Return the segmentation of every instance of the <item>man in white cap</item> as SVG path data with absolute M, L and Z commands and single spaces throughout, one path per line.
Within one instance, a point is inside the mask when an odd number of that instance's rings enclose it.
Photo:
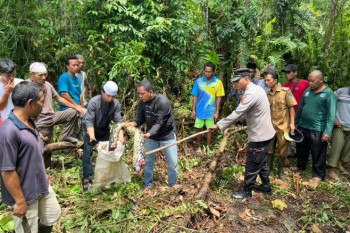
M 93 177 L 92 155 L 93 147 L 100 141 L 108 141 L 110 136 L 110 124 L 112 120 L 116 123 L 122 123 L 121 110 L 121 106 L 118 100 L 115 99 L 118 89 L 118 87 L 116 83 L 112 81 L 107 81 L 103 86 L 101 91 L 101 95 L 96 96 L 90 99 L 88 106 L 87 111 L 83 119 L 84 148 L 83 157 L 82 156 L 83 163 L 83 190 L 86 191 L 92 187 L 91 185 Z M 124 143 L 122 130 L 118 138 L 120 142 Z
M 45 98 L 42 110 L 39 114 L 35 120 L 35 123 L 39 132 L 42 134 L 43 138 L 46 143 L 51 143 L 53 139 L 53 127 L 56 125 L 62 124 L 63 128 L 59 138 L 60 141 L 64 141 L 75 142 L 77 141 L 73 136 L 75 128 L 75 123 L 78 115 L 84 116 L 84 112 L 81 106 L 76 104 L 72 104 L 58 94 L 54 88 L 50 83 L 46 81 L 48 74 L 47 68 L 45 64 L 40 62 L 35 62 L 30 65 L 29 73 L 31 78 L 27 81 L 33 82 L 37 84 L 43 88 Z M 61 104 L 68 107 L 69 109 L 63 111 L 59 111 L 55 112 L 52 105 L 52 100 L 54 99 Z M 45 155 L 45 163 L 46 167 L 50 166 L 51 154 L 47 154 L 49 155 Z

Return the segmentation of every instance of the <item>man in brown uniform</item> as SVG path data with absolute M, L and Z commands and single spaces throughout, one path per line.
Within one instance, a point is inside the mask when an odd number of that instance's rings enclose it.
M 267 163 L 270 171 L 272 170 L 273 160 L 275 151 L 278 155 L 278 175 L 280 179 L 285 179 L 283 169 L 289 143 L 288 142 L 283 135 L 285 130 L 290 130 L 293 135 L 295 128 L 294 121 L 295 115 L 295 111 L 294 107 L 297 103 L 290 89 L 288 88 L 278 86 L 278 74 L 274 71 L 269 71 L 265 77 L 265 81 L 266 85 L 270 90 L 267 94 L 270 103 L 272 123 L 276 133 L 275 137 L 272 139 L 268 153 Z

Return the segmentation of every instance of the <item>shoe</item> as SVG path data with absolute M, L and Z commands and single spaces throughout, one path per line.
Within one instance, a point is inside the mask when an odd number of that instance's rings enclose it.
M 286 179 L 283 168 L 284 168 L 285 160 L 285 158 L 279 158 L 278 161 L 278 176 L 281 180 L 285 180 Z
M 66 137 L 68 138 L 64 139 L 65 142 L 69 142 L 75 144 L 78 142 L 78 139 L 77 139 L 73 137 Z
M 267 193 L 268 194 L 272 194 L 272 190 L 270 185 L 269 183 L 265 183 L 265 184 L 256 185 L 256 183 L 253 187 L 253 190 L 259 192 Z
M 250 190 L 243 190 L 238 192 L 237 192 L 232 195 L 231 197 L 235 199 L 247 199 L 252 197 L 252 191 Z

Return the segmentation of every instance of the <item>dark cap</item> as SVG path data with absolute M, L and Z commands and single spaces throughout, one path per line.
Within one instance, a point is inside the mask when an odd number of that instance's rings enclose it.
M 294 132 L 294 134 L 291 134 L 290 130 L 285 130 L 284 132 L 284 136 L 286 140 L 291 141 L 299 142 L 303 141 L 304 137 L 302 133 L 299 130 L 295 129 Z
M 263 71 L 263 73 L 267 73 L 272 71 L 276 71 L 276 67 L 273 65 L 268 65 L 268 67 L 267 65 Z
M 241 68 L 234 70 L 233 76 L 232 74 L 230 81 L 232 82 L 235 82 L 239 80 L 241 78 L 246 76 L 250 77 L 250 70 L 247 68 Z
M 282 71 L 283 72 L 297 72 L 298 71 L 298 67 L 296 65 L 292 64 L 288 64 Z

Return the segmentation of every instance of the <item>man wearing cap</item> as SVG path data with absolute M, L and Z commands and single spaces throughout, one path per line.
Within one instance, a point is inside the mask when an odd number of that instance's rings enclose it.
M 266 161 L 270 141 L 275 136 L 275 131 L 271 122 L 270 107 L 266 92 L 260 87 L 251 82 L 249 76 L 250 76 L 249 69 L 242 68 L 242 69 L 235 70 L 234 75 L 231 79 L 237 89 L 245 91 L 240 104 L 229 116 L 221 120 L 215 125 L 208 129 L 212 131 L 219 129 L 223 131 L 230 126 L 235 123 L 243 117 L 244 117 L 247 123 L 248 145 L 245 169 L 244 190 L 236 193 L 231 196 L 234 198 L 239 199 L 252 198 L 252 189 L 255 188 L 260 191 L 271 192 L 269 177 L 269 170 Z M 258 173 L 262 181 L 262 185 L 256 186 L 255 183 Z
M 83 98 L 84 106 L 87 106 L 87 102 L 85 98 L 85 94 L 89 83 L 88 80 L 86 73 L 83 71 L 85 64 L 85 60 L 83 56 L 79 54 L 75 56 L 78 58 L 79 64 L 79 69 L 77 73 L 76 72 L 76 76 L 80 79 L 81 83 L 81 87 L 82 93 Z
M 34 83 L 24 81 L 16 85 L 12 93 L 12 98 L 14 107 L 9 116 L 0 127 L 0 145 L 1 151 L 0 155 L 1 183 L 2 202 L 11 207 L 15 226 L 15 232 L 19 233 L 30 232 L 38 232 L 42 233 L 47 232 L 51 232 L 52 226 L 58 222 L 61 211 L 55 193 L 52 189 L 44 166 L 44 162 L 42 156 L 44 148 L 44 144 L 40 137 L 38 132 L 32 119 L 40 113 L 44 100 L 42 88 Z
M 9 115 L 11 111 L 14 107 L 12 102 L 11 93 L 12 91 L 19 82 L 23 81 L 23 79 L 21 79 L 15 78 L 16 72 L 16 64 L 10 60 L 8 59 L 0 59 L 0 120 L 3 121 L 8 118 Z
M 214 75 L 215 69 L 215 64 L 209 62 L 204 65 L 204 75 L 196 80 L 192 90 L 193 100 L 193 107 L 192 116 L 195 120 L 195 127 L 197 131 L 202 130 L 204 126 L 208 128 L 213 125 L 215 120 L 216 122 L 219 117 L 220 107 L 222 97 L 225 95 L 223 85 L 221 81 Z M 196 137 L 197 144 L 197 148 L 196 153 L 201 155 L 201 134 Z M 207 138 L 207 146 L 211 145 L 212 137 L 212 133 L 208 131 Z
M 290 89 L 291 90 L 294 97 L 297 102 L 297 104 L 295 107 L 295 112 L 297 112 L 301 99 L 305 90 L 309 87 L 309 83 L 307 80 L 299 79 L 298 78 L 298 67 L 293 64 L 289 64 L 281 71 L 285 73 L 287 79 L 287 83 L 283 84 L 282 87 L 286 87 Z
M 284 131 L 291 129 L 291 134 L 294 134 L 295 127 L 294 122 L 295 116 L 295 112 L 294 107 L 297 103 L 289 88 L 283 87 L 278 86 L 278 76 L 275 71 L 271 71 L 266 73 L 265 79 L 266 85 L 270 90 L 267 95 L 270 104 L 271 112 L 272 123 L 276 133 L 270 144 L 270 147 L 268 153 L 267 164 L 271 173 L 273 166 L 273 160 L 275 152 L 277 153 L 278 157 L 278 175 L 280 179 L 285 179 L 285 175 L 283 171 L 284 165 L 284 161 L 287 154 L 288 142 L 284 136 Z
M 108 141 L 110 136 L 110 125 L 111 121 L 118 123 L 122 123 L 121 110 L 121 106 L 119 102 L 116 98 L 118 87 L 116 83 L 112 81 L 108 81 L 103 85 L 103 89 L 101 91 L 101 95 L 96 96 L 90 99 L 88 106 L 87 111 L 83 119 L 84 148 L 82 160 L 83 162 L 83 190 L 85 191 L 92 188 L 91 184 L 93 177 L 93 172 L 92 157 L 93 147 L 100 141 Z M 124 143 L 123 134 L 121 130 L 118 138 L 120 142 Z
M 334 128 L 332 136 L 332 141 L 330 154 L 328 157 L 329 175 L 334 179 L 339 180 L 338 174 L 334 172 L 337 167 L 342 174 L 349 174 L 349 172 L 344 169 L 343 164 L 350 162 L 350 87 L 345 87 L 337 90 L 335 93 L 338 99 L 337 105 L 336 120 L 335 118 Z
M 170 102 L 167 97 L 156 92 L 154 87 L 149 80 L 145 79 L 138 84 L 137 89 L 140 99 L 138 106 L 138 110 L 137 117 L 131 122 L 126 123 L 131 126 L 138 127 L 146 123 L 147 131 L 143 136 L 145 140 L 145 150 L 146 152 L 154 150 L 161 146 L 165 146 L 170 144 L 176 142 L 176 125 L 172 111 L 172 107 Z M 165 149 L 164 150 L 168 166 L 168 185 L 171 187 L 176 187 L 177 175 L 177 145 L 174 145 Z M 153 153 L 145 157 L 145 164 L 144 187 L 147 189 L 151 188 L 153 183 L 153 172 L 156 153 Z
M 304 140 L 300 143 L 296 143 L 296 147 L 297 167 L 291 167 L 293 171 L 305 170 L 306 168 L 310 152 L 311 150 L 312 162 L 312 182 L 318 182 L 324 179 L 326 174 L 326 160 L 327 144 L 331 139 L 336 113 L 337 97 L 329 87 L 324 84 L 324 80 L 322 72 L 317 69 L 309 74 L 308 81 L 309 79 L 310 87 L 305 91 L 301 100 L 299 108 L 295 118 L 295 124 L 304 136 Z
M 46 142 L 51 143 L 53 139 L 53 127 L 56 125 L 62 124 L 63 128 L 59 138 L 60 141 L 74 141 L 73 135 L 75 126 L 75 122 L 78 115 L 84 116 L 84 112 L 81 106 L 73 104 L 69 102 L 58 94 L 54 88 L 50 83 L 46 81 L 48 74 L 47 68 L 45 64 L 40 62 L 35 62 L 30 65 L 29 73 L 31 78 L 28 80 L 37 84 L 43 88 L 45 98 L 42 110 L 39 114 L 35 120 L 35 122 L 39 132 L 45 137 L 48 137 Z M 52 104 L 52 99 L 54 99 L 61 104 L 69 108 L 69 109 L 62 111 L 54 112 Z

